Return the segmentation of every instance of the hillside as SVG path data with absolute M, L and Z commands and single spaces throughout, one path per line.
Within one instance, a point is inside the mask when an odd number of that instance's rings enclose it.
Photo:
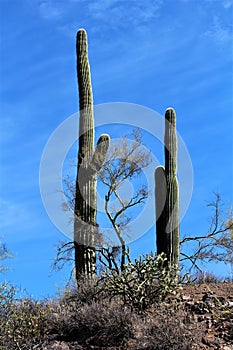
M 117 298 L 111 302 L 103 296 L 96 295 L 94 289 L 89 285 L 84 286 L 81 293 L 68 291 L 61 297 L 55 300 L 46 300 L 41 303 L 27 299 L 17 303 L 10 303 L 5 305 L 5 322 L 3 311 L 2 316 L 0 343 L 0 350 L 13 350 L 17 349 L 24 350 L 80 350 L 93 349 L 98 350 L 102 349 L 115 350 L 125 349 L 134 350 L 166 350 L 170 349 L 183 350 L 233 350 L 233 283 L 211 283 L 209 284 L 198 284 L 186 285 L 174 295 L 168 295 L 164 302 L 158 305 L 153 305 L 144 311 L 132 310 L 126 306 Z

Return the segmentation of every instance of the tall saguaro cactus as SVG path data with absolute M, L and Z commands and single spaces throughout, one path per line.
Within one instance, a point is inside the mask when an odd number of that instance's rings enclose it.
M 98 233 L 96 221 L 96 174 L 103 164 L 109 144 L 109 135 L 101 135 L 97 143 L 96 150 L 94 147 L 94 121 L 93 102 L 90 69 L 88 58 L 88 52 L 87 35 L 85 29 L 80 29 L 77 33 L 76 45 L 77 61 L 77 70 L 79 93 L 79 105 L 80 117 L 79 122 L 78 163 L 76 183 L 74 233 L 75 255 L 75 259 L 76 279 L 78 280 L 81 274 L 91 275 L 95 274 L 96 266 L 96 258 L 95 249 Z
M 157 167 L 155 173 L 155 177 L 156 187 L 155 191 L 156 205 L 156 232 L 157 254 L 164 252 L 165 253 L 169 263 L 178 266 L 179 256 L 179 196 L 177 174 L 177 146 L 176 123 L 176 116 L 175 112 L 172 108 L 166 109 L 165 118 L 165 135 L 164 139 L 165 159 L 165 167 L 161 166 Z

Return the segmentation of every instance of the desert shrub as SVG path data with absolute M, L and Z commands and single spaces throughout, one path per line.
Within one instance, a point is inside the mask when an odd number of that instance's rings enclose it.
M 99 277 L 97 276 L 87 276 L 83 275 L 85 276 L 81 276 L 77 286 L 76 282 L 64 291 L 61 299 L 63 303 L 66 302 L 73 302 L 81 304 L 89 304 L 93 302 L 97 302 L 103 300 L 106 296 L 106 294 L 104 290 L 99 282 Z
M 126 307 L 118 303 L 100 302 L 94 302 L 82 305 L 68 302 L 68 304 L 58 304 L 54 310 L 53 316 L 50 318 L 48 326 L 48 333 L 57 340 L 70 341 L 78 341 L 79 345 L 92 346 L 117 346 L 123 344 L 132 334 L 132 324 L 134 317 L 133 313 Z
M 0 286 L 0 311 L 1 315 L 4 314 L 4 310 L 6 306 L 12 303 L 17 292 L 16 288 L 12 285 L 6 282 L 3 282 Z
M 193 277 L 194 282 L 197 284 L 201 284 L 206 283 L 206 284 L 213 283 L 217 283 L 222 282 L 222 279 L 213 273 L 206 271 L 198 271 Z
M 30 350 L 33 346 L 41 343 L 43 339 L 45 329 L 47 310 L 45 305 L 37 301 L 33 301 L 29 298 L 18 300 L 15 297 L 17 292 L 15 288 L 8 284 L 4 283 L 0 288 L 0 316 L 1 320 L 0 325 L 0 338 L 1 350 L 13 350 L 17 349 L 24 350 Z
M 120 275 L 114 270 L 107 268 L 103 273 L 101 280 L 104 284 L 105 291 L 110 298 L 110 300 L 117 296 L 120 297 L 124 304 L 139 310 L 144 310 L 152 305 L 152 303 L 160 303 L 168 294 L 175 293 L 178 287 L 177 270 L 174 266 L 167 266 L 167 262 L 164 253 L 158 256 L 152 255 L 143 255 L 133 263 L 129 263 L 125 265 L 125 268 Z
M 87 277 L 89 276 L 83 276 L 80 280 L 78 286 L 76 290 L 77 297 L 81 303 L 92 303 L 93 301 L 97 301 L 101 299 L 100 292 L 98 285 L 98 277 L 96 276 Z
M 199 327 L 197 330 L 195 323 L 192 323 L 191 317 L 182 305 L 173 305 L 161 305 L 149 311 L 148 313 L 144 314 L 144 318 L 141 318 L 141 322 L 134 326 L 134 331 L 137 336 L 137 341 L 132 343 L 132 349 L 137 350 L 189 350 L 193 349 L 198 350 L 200 347 L 200 342 L 205 331 Z
M 113 346 L 122 345 L 132 334 L 132 323 L 134 318 L 132 313 L 127 307 L 120 305 L 116 303 L 94 303 L 91 305 L 86 305 L 80 310 L 79 319 L 79 326 L 81 333 L 85 335 L 90 345 Z

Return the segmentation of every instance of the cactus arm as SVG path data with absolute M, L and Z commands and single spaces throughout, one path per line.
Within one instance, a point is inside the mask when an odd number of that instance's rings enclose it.
M 98 140 L 93 156 L 90 163 L 90 170 L 91 174 L 94 173 L 98 173 L 98 172 L 101 168 L 106 158 L 106 156 L 110 143 L 110 139 L 109 135 L 105 134 L 102 134 Z
M 157 254 L 165 253 L 167 257 L 169 245 L 169 235 L 166 234 L 165 209 L 164 211 L 166 200 L 166 193 L 167 189 L 166 184 L 166 179 L 165 170 L 163 166 L 160 166 L 156 168 L 155 173 L 155 182 L 156 184 L 155 189 L 156 211 L 156 230 L 157 234 L 156 236 Z

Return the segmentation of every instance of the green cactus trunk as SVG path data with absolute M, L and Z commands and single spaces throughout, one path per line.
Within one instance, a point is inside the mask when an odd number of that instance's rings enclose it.
M 82 274 L 89 275 L 95 274 L 96 268 L 96 247 L 98 236 L 98 231 L 96 221 L 96 175 L 104 161 L 109 144 L 109 135 L 102 135 L 98 141 L 96 149 L 94 147 L 94 123 L 93 102 L 90 69 L 88 58 L 88 53 L 87 36 L 85 30 L 80 29 L 77 34 L 76 48 L 77 56 L 77 69 L 79 93 L 79 109 L 80 113 L 79 126 L 79 136 L 78 163 L 76 183 L 74 233 L 75 255 L 75 271 L 77 281 Z
M 156 209 L 156 232 L 157 254 L 165 253 L 167 258 L 168 262 L 178 267 L 179 257 L 179 196 L 177 176 L 176 177 L 177 169 L 177 146 L 176 123 L 176 116 L 175 112 L 172 108 L 166 109 L 165 118 L 165 136 L 164 140 L 165 150 L 165 167 L 160 166 L 156 169 L 155 173 L 156 191 L 155 189 Z

